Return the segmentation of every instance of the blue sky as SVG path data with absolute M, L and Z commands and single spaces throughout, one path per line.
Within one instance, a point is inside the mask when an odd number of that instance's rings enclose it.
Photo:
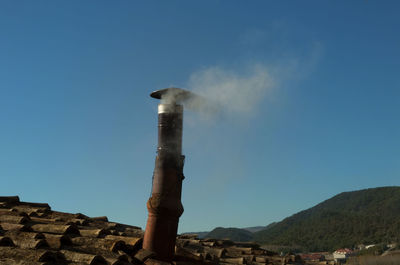
M 150 91 L 170 86 L 192 89 L 193 77 L 205 78 L 204 73 L 219 71 L 220 75 L 213 75 L 211 97 L 219 88 L 219 78 L 235 79 L 243 89 L 233 89 L 227 107 L 240 103 L 250 107 L 244 111 L 225 111 L 206 121 L 198 113 L 186 112 L 184 128 L 185 179 L 182 199 L 185 211 L 180 220 L 180 232 L 209 230 L 217 226 L 242 227 L 268 224 L 310 207 L 340 192 L 380 186 L 400 185 L 400 72 L 400 3 L 396 1 L 112 1 L 1 1 L 0 6 L 0 195 L 19 195 L 23 201 L 48 202 L 54 210 L 83 213 L 92 216 L 107 215 L 110 220 L 144 227 L 147 217 L 146 202 L 150 194 L 157 138 L 157 101 L 149 97 Z M 274 81 L 258 90 L 247 84 L 257 66 Z

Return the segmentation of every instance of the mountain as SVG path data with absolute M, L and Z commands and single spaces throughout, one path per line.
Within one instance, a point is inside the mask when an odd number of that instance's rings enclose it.
M 256 227 L 251 227 L 241 228 L 248 231 L 252 233 L 258 232 L 259 231 L 264 230 L 268 227 L 266 226 L 254 226 Z
M 197 235 L 199 239 L 203 239 L 206 238 L 207 234 L 208 236 L 209 231 L 205 232 L 205 231 L 201 232 L 186 232 L 182 234 L 186 235 L 184 234 L 189 235 Z
M 245 234 L 249 234 L 241 230 L 245 230 L 254 233 L 259 231 L 264 230 L 273 226 L 277 223 L 275 222 L 272 223 L 266 226 L 254 226 L 242 228 L 236 228 L 232 229 L 228 228 L 218 227 L 216 234 L 217 232 L 218 239 L 227 239 L 234 240 L 229 237 L 240 237 L 240 235 Z M 199 238 L 211 238 L 215 234 L 214 233 L 209 236 L 210 232 L 210 231 L 206 232 L 187 232 L 183 234 L 197 234 Z M 238 234 L 238 236 L 235 235 Z M 244 242 L 246 241 L 241 241 Z
M 233 241 L 240 242 L 254 241 L 253 240 L 253 233 L 250 232 L 244 229 L 236 228 L 228 228 L 218 227 L 209 232 L 206 236 L 207 238 L 220 239 L 229 239 Z
M 312 251 L 323 251 L 346 247 L 352 247 L 362 243 L 367 244 L 386 242 L 400 242 L 400 187 L 381 187 L 349 192 L 345 192 L 335 196 L 311 208 L 295 214 L 261 231 L 254 233 L 254 240 L 260 243 L 271 245 L 302 246 L 305 250 Z

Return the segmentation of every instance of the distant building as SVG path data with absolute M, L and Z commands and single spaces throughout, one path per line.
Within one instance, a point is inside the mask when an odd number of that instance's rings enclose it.
M 353 255 L 354 253 L 351 249 L 345 248 L 344 249 L 340 249 L 336 250 L 333 254 L 334 260 L 337 262 L 341 261 L 345 261 L 348 257 Z
M 388 249 L 389 248 L 393 248 L 397 247 L 397 243 L 390 243 L 392 244 L 387 244 Z

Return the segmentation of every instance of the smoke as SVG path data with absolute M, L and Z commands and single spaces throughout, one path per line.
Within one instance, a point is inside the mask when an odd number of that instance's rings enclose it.
M 178 88 L 172 87 L 171 87 L 166 90 L 168 91 L 163 92 L 161 96 L 161 104 L 168 104 L 181 103 L 188 100 L 189 97 L 190 99 L 190 95 L 189 93 Z
M 268 64 L 264 63 L 248 63 L 235 68 L 229 68 L 218 66 L 213 66 L 202 69 L 192 73 L 186 85 L 187 88 L 200 96 L 187 98 L 184 104 L 186 108 L 199 112 L 203 118 L 210 119 L 214 118 L 219 115 L 245 119 L 252 115 L 257 111 L 260 104 L 272 98 L 273 92 L 279 93 L 278 89 L 281 90 L 290 83 L 295 82 L 289 86 L 296 86 L 298 82 L 305 78 L 314 71 L 323 53 L 323 48 L 322 44 L 318 42 L 314 42 L 309 48 L 310 50 L 301 57 L 285 57 L 281 58 L 277 61 L 273 61 Z
M 190 165 L 197 169 L 192 174 L 201 176 L 202 181 L 195 183 L 192 187 L 201 187 L 200 190 L 207 190 L 208 195 L 216 196 L 226 189 L 228 183 L 232 183 L 245 177 L 247 165 L 242 156 L 247 152 L 246 145 L 248 129 L 252 127 L 253 116 L 266 101 L 269 96 L 278 85 L 281 77 L 280 72 L 275 66 L 268 66 L 264 64 L 248 64 L 239 68 L 226 68 L 219 66 L 214 66 L 202 69 L 191 74 L 187 83 L 187 88 L 200 97 L 193 97 L 184 103 L 185 109 L 194 110 L 195 113 L 189 111 L 185 112 L 185 123 L 186 127 L 184 135 L 184 149 L 193 157 Z M 203 167 L 206 160 L 207 167 Z
M 162 94 L 161 103 L 165 104 L 178 103 L 183 104 L 185 108 L 199 113 L 202 120 L 210 120 L 220 115 L 242 116 L 246 117 L 254 112 L 267 94 L 276 84 L 276 78 L 272 78 L 272 70 L 263 65 L 257 64 L 248 67 L 241 71 L 235 71 L 226 69 L 216 66 L 206 68 L 191 74 L 187 83 L 187 86 L 192 93 L 175 88 L 169 88 L 168 91 Z
M 192 91 L 201 96 L 192 98 L 184 105 L 189 109 L 195 110 L 209 118 L 219 114 L 239 116 L 246 116 L 252 114 L 263 100 L 267 93 L 275 86 L 276 82 L 271 73 L 272 71 L 263 65 L 258 64 L 248 67 L 242 71 L 227 70 L 217 66 L 207 68 L 193 73 L 190 77 L 188 82 L 188 86 Z

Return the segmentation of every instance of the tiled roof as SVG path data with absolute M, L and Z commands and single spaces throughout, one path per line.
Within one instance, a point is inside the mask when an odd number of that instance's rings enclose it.
M 157 256 L 149 251 L 141 249 L 144 232 L 140 227 L 111 222 L 105 217 L 89 217 L 79 213 L 75 214 L 53 211 L 48 204 L 21 202 L 17 196 L 10 197 L 0 197 L 0 264 L 8 265 L 23 264 L 30 265 L 65 264 L 84 265 L 88 264 L 99 265 L 160 264 L 171 264 L 157 260 Z M 295 262 L 295 256 L 280 257 L 262 249 L 258 245 L 251 243 L 237 243 L 227 240 L 215 240 L 209 239 L 199 240 L 195 235 L 178 235 L 173 265 L 198 264 L 285 264 L 291 260 Z
M 346 248 L 342 249 L 339 249 L 334 252 L 334 253 L 339 254 L 351 254 L 354 252 L 350 249 Z

